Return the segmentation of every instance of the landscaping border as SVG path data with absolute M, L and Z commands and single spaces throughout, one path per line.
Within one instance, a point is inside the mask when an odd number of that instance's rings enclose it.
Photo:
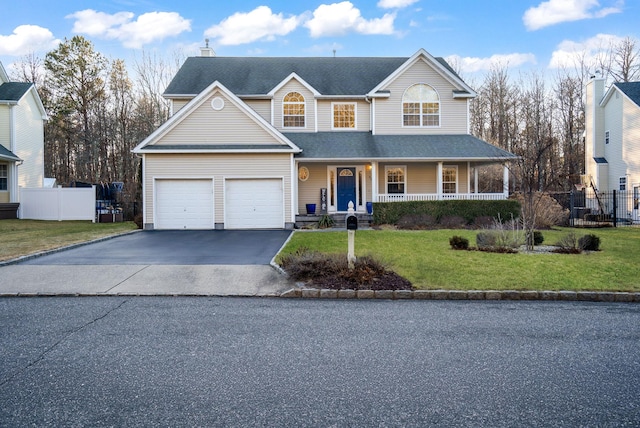
M 603 292 L 581 291 L 562 291 L 476 290 L 467 291 L 462 290 L 338 290 L 297 287 L 283 292 L 279 297 L 286 298 L 340 299 L 375 299 L 398 300 L 481 300 L 494 301 L 498 300 L 517 301 L 575 301 L 640 303 L 640 292 Z

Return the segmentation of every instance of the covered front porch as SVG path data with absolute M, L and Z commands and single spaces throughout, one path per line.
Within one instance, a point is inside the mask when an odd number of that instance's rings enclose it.
M 296 199 L 297 215 L 345 213 L 349 202 L 354 202 L 356 212 L 365 213 L 370 212 L 372 203 L 383 202 L 426 201 L 463 199 L 468 200 L 499 200 L 508 198 L 509 171 L 507 165 L 503 164 L 503 181 L 502 192 L 492 193 L 479 193 L 479 170 L 487 163 L 466 161 L 403 161 L 393 160 L 362 162 L 315 162 L 311 160 L 300 160 L 295 163 L 298 178 L 294 194 Z

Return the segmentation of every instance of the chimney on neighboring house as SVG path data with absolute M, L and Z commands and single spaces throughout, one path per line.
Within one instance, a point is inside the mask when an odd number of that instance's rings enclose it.
M 201 47 L 200 50 L 200 56 L 203 57 L 214 57 L 215 53 L 213 49 L 209 47 L 209 39 L 205 39 L 205 47 Z
M 605 183 L 598 183 L 600 181 L 598 163 L 603 161 L 605 157 L 605 141 L 604 118 L 604 112 L 600 105 L 604 95 L 605 79 L 601 77 L 600 73 L 596 72 L 587 83 L 586 88 L 585 121 L 585 174 L 591 177 L 597 187 Z

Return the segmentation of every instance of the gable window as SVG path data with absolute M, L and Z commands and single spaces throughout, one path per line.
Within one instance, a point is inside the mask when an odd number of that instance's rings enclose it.
M 605 131 L 605 144 L 609 144 L 610 140 L 610 131 Z
M 0 191 L 4 191 L 8 190 L 8 169 L 6 164 L 0 164 Z
M 624 191 L 628 190 L 626 188 L 627 180 L 626 176 L 622 177 L 619 177 L 619 189 L 620 191 Z
M 356 126 L 356 103 L 333 103 L 333 120 L 332 127 L 339 129 L 354 129 Z
M 386 172 L 387 194 L 405 194 L 406 172 L 406 167 L 402 166 L 392 167 L 386 167 Z
M 442 193 L 447 194 L 457 193 L 457 176 L 458 170 L 457 166 L 443 166 L 442 173 Z
M 440 105 L 438 93 L 430 86 L 425 84 L 417 84 L 408 88 L 403 95 L 403 126 L 414 127 L 435 127 L 440 126 Z
M 304 128 L 305 126 L 305 100 L 301 93 L 295 92 L 291 92 L 286 94 L 283 100 L 283 127 Z

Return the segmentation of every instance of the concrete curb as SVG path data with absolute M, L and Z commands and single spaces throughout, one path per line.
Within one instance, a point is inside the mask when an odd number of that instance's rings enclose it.
M 142 232 L 141 228 L 131 231 L 107 236 L 89 241 L 68 245 L 66 246 L 27 255 L 16 258 L 3 261 L 0 261 L 0 267 L 16 264 L 21 262 L 51 254 L 54 254 L 63 251 L 80 247 L 91 244 L 109 240 L 118 237 L 125 236 L 130 234 Z
M 283 292 L 279 297 L 286 298 L 344 299 L 375 299 L 398 300 L 500 300 L 513 301 L 517 300 L 530 301 L 573 301 L 606 302 L 640 303 L 640 292 L 601 292 L 579 291 L 529 291 L 507 290 L 473 290 L 469 291 L 459 290 L 334 290 L 297 287 Z

